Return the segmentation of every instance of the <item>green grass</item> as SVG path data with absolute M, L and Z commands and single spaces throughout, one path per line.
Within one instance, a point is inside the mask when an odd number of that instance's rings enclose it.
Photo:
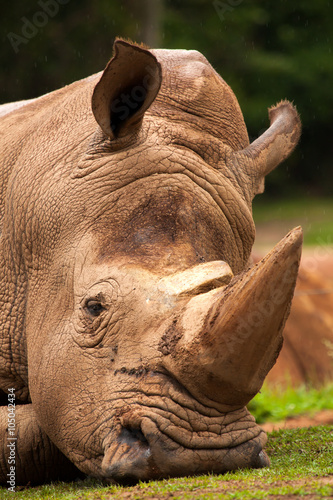
M 302 225 L 304 232 L 304 245 L 333 245 L 333 199 L 307 197 L 277 200 L 271 200 L 265 195 L 255 198 L 253 205 L 253 215 L 256 226 L 273 229 L 275 227 L 282 227 L 286 230 L 298 225 Z
M 265 384 L 261 390 L 249 404 L 248 407 L 250 411 L 255 417 L 258 423 L 262 423 L 266 421 L 270 421 L 275 422 L 283 420 L 289 417 L 306 414 L 310 416 L 323 409 L 333 409 L 333 383 L 330 383 L 318 389 L 302 386 L 295 388 L 291 386 L 285 387 L 275 387 Z
M 133 487 L 104 486 L 96 481 L 89 479 L 75 483 L 59 483 L 28 489 L 15 493 L 15 497 L 19 499 L 107 500 L 116 499 L 137 500 L 150 499 L 222 499 L 238 499 L 245 500 L 250 499 L 273 498 L 285 495 L 296 495 L 300 496 L 315 495 L 311 498 L 330 498 L 333 494 L 333 461 L 332 457 L 333 443 L 333 430 L 331 426 L 322 426 L 305 429 L 281 430 L 270 433 L 266 449 L 271 459 L 271 468 L 252 470 L 248 469 L 227 473 L 223 475 L 208 475 L 196 477 L 189 477 L 141 483 Z M 12 498 L 11 494 L 2 489 L 0 493 L 0 498 Z

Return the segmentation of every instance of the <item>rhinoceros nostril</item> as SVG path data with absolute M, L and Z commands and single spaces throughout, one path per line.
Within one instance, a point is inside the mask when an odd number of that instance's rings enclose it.
M 118 439 L 129 444 L 133 443 L 138 441 L 145 444 L 149 447 L 148 441 L 147 440 L 141 430 L 142 429 L 128 427 L 124 427 L 121 432 Z
M 149 479 L 152 475 L 151 450 L 148 442 L 141 430 L 135 427 L 123 427 L 116 441 L 112 443 L 105 453 L 102 465 L 103 476 L 124 485 L 133 485 L 140 479 L 144 480 Z
M 270 461 L 265 451 L 263 450 L 261 450 L 258 455 L 257 460 L 254 466 L 257 468 L 269 467 L 270 465 Z

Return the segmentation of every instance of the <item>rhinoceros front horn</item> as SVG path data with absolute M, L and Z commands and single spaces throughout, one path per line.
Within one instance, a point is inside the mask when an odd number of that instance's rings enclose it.
M 177 345 L 176 353 L 165 360 L 166 366 L 185 386 L 188 390 L 200 400 L 220 407 L 224 405 L 230 410 L 245 405 L 259 391 L 268 372 L 274 364 L 282 346 L 282 331 L 289 312 L 297 275 L 301 252 L 302 238 L 302 228 L 296 228 L 280 241 L 274 249 L 257 264 L 234 278 L 228 285 L 194 297 L 188 303 L 180 325 L 182 335 Z
M 94 90 L 92 98 L 92 110 L 97 122 L 105 134 L 112 139 L 132 134 L 140 127 L 145 112 L 153 102 L 160 88 L 162 79 L 161 66 L 154 55 L 143 47 L 120 40 L 114 42 L 114 57 L 110 60 Z

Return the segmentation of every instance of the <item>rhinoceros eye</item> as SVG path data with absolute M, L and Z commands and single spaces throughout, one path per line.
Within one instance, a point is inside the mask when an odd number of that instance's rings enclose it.
M 83 328 L 94 329 L 99 327 L 99 321 L 94 321 L 98 318 L 104 317 L 106 312 L 110 311 L 110 315 L 113 310 L 113 306 L 117 299 L 117 284 L 114 280 L 111 279 L 103 281 L 94 284 L 87 290 L 85 295 L 81 298 L 78 306 L 79 314 L 78 318 Z
M 86 310 L 88 311 L 90 315 L 96 317 L 100 315 L 105 309 L 100 301 L 95 299 L 90 299 L 89 301 L 88 299 L 85 305 Z

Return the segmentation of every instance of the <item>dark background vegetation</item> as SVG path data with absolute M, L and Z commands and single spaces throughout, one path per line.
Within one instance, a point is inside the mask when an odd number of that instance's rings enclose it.
M 268 127 L 267 108 L 284 98 L 294 101 L 301 115 L 303 126 L 302 142 L 290 159 L 269 176 L 266 189 L 271 197 L 278 194 L 307 196 L 328 195 L 332 193 L 333 105 L 333 72 L 332 49 L 333 3 L 326 0 L 281 1 L 239 0 L 214 1 L 206 0 L 79 0 L 17 0 L 7 3 L 0 16 L 1 35 L 0 58 L 1 62 L 0 103 L 35 97 L 103 69 L 112 54 L 112 45 L 116 36 L 127 37 L 154 47 L 196 49 L 202 52 L 233 89 L 241 105 L 251 140 Z

